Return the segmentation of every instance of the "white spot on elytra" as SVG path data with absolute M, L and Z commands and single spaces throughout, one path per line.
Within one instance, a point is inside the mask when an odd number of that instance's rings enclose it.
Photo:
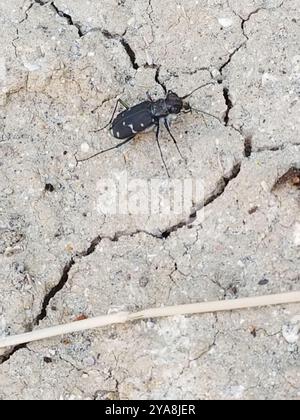
M 120 133 L 118 131 L 116 134 L 118 138 L 120 137 Z
M 144 125 L 144 124 L 142 123 L 140 124 L 143 129 Z
M 123 123 L 123 126 L 127 125 L 126 124 L 125 120 Z
M 128 126 L 131 130 L 134 135 L 135 133 L 136 135 L 137 131 L 135 131 L 132 124 L 129 124 Z

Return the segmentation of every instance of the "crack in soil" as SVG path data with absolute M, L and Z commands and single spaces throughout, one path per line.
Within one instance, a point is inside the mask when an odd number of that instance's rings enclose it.
M 71 260 L 64 266 L 63 273 L 58 283 L 48 292 L 44 298 L 41 311 L 37 316 L 34 322 L 34 325 L 39 325 L 40 322 L 46 318 L 47 314 L 47 309 L 51 300 L 55 297 L 57 293 L 63 289 L 67 282 L 69 278 L 69 273 L 72 267 L 74 266 L 75 262 L 74 258 L 69 259 Z
M 247 18 L 244 18 L 238 14 L 234 11 L 233 11 L 241 20 L 241 28 L 244 36 L 247 40 L 248 42 L 249 38 L 249 37 L 246 32 L 245 27 L 246 23 L 249 22 L 252 16 L 258 14 L 260 11 L 265 10 L 267 11 L 272 10 L 276 10 L 282 7 L 284 3 L 284 1 L 282 1 L 278 6 L 269 8 L 267 7 L 259 7 L 253 11 L 248 14 Z
M 138 70 L 139 68 L 139 66 L 136 61 L 136 55 L 135 53 L 129 44 L 125 39 L 124 37 L 121 37 L 120 40 L 121 43 L 124 48 L 124 49 L 129 57 L 131 64 L 134 70 Z
M 228 87 L 224 87 L 223 90 L 223 94 L 227 108 L 224 117 L 224 121 L 226 128 L 229 124 L 229 116 L 230 112 L 233 107 L 233 105 L 232 101 L 230 97 L 231 96 Z M 229 66 L 233 58 L 247 42 L 248 41 L 244 41 L 230 54 L 227 60 L 223 63 L 219 69 L 219 73 L 223 76 L 223 72 L 226 67 Z M 221 85 L 223 82 L 222 77 L 219 82 Z
M 262 10 L 265 10 L 265 8 L 260 7 L 250 13 L 246 19 L 242 18 L 239 14 L 238 16 L 240 17 L 241 21 L 241 27 L 243 34 L 248 41 L 249 39 L 249 37 L 246 32 L 245 27 L 246 23 L 249 22 L 252 16 L 258 13 Z
M 167 94 L 167 90 L 166 86 L 160 79 L 160 71 L 161 67 L 160 66 L 156 66 L 155 81 L 163 90 L 165 94 Z
M 30 11 L 34 5 L 34 3 L 31 3 L 28 7 L 25 12 L 25 16 L 20 22 L 19 20 L 19 24 L 21 24 L 26 21 L 29 17 L 29 13 Z
M 298 147 L 300 146 L 300 143 L 296 143 L 287 143 L 278 145 L 270 146 L 265 146 L 257 147 L 254 151 L 253 149 L 253 153 L 272 152 L 276 152 L 285 150 L 286 148 L 291 146 Z
M 106 239 L 112 242 L 118 242 L 120 238 L 125 237 L 133 237 L 136 235 L 143 233 L 157 239 L 162 239 L 162 237 L 143 230 L 136 230 L 138 231 L 128 233 L 124 232 L 120 232 L 116 233 L 113 237 L 99 235 L 93 239 L 87 249 L 79 253 L 77 253 L 66 263 L 59 281 L 55 286 L 53 286 L 43 299 L 42 308 L 40 312 L 35 319 L 32 325 L 39 325 L 39 323 L 47 317 L 47 309 L 49 305 L 51 300 L 62 290 L 68 281 L 70 272 L 73 266 L 77 263 L 76 258 L 80 259 L 87 257 L 95 252 L 100 242 Z
M 134 70 L 138 70 L 140 66 L 137 64 L 136 59 L 136 55 L 134 51 L 128 42 L 124 37 L 127 31 L 125 31 L 123 35 L 115 34 L 113 34 L 107 30 L 103 29 L 105 30 L 100 30 L 102 34 L 105 38 L 110 40 L 113 39 L 119 41 L 123 47 L 129 58 L 132 66 Z
M 47 317 L 47 310 L 51 301 L 64 287 L 68 282 L 71 269 L 77 264 L 76 257 L 80 259 L 88 256 L 94 253 L 101 242 L 106 239 L 116 243 L 121 237 L 133 237 L 139 234 L 145 234 L 160 240 L 167 240 L 173 232 L 190 225 L 197 219 L 197 212 L 212 203 L 222 195 L 231 181 L 237 177 L 241 169 L 241 162 L 234 165 L 230 173 L 227 177 L 223 176 L 220 180 L 215 190 L 209 195 L 207 199 L 192 211 L 187 220 L 177 223 L 159 234 L 156 234 L 142 230 L 137 230 L 133 232 L 118 232 L 112 237 L 99 235 L 93 239 L 87 249 L 74 255 L 64 267 L 63 271 L 58 283 L 47 293 L 42 302 L 42 309 L 35 319 L 32 325 L 39 325 L 39 323 Z M 15 347 L 5 354 L 0 357 L 0 365 L 6 362 L 20 349 L 26 348 L 26 344 Z
M 230 52 L 228 59 L 220 66 L 219 71 L 222 77 L 223 73 L 227 66 L 229 66 L 234 56 L 246 45 L 249 40 L 249 37 L 246 32 L 245 26 L 247 22 L 249 22 L 252 16 L 258 13 L 262 10 L 266 10 L 265 8 L 261 7 L 253 11 L 244 19 L 234 11 L 233 11 L 241 20 L 241 27 L 242 33 L 245 39 L 231 54 Z M 229 88 L 223 88 L 223 94 L 227 108 L 224 118 L 225 125 L 228 126 L 229 124 L 229 115 L 232 108 L 233 108 L 233 104 L 230 98 Z M 245 156 L 247 156 L 248 158 L 251 154 L 252 148 L 249 156 L 246 155 L 249 153 L 249 147 L 246 152 L 246 146 L 245 148 Z M 279 6 L 280 8 L 283 3 Z M 222 81 L 219 82 L 222 83 Z
M 16 346 L 11 350 L 3 354 L 2 357 L 0 354 L 0 365 L 1 365 L 10 360 L 11 357 L 18 351 L 27 347 L 27 345 L 26 344 L 23 344 Z
M 150 20 L 152 24 L 153 26 L 154 24 L 154 22 L 152 16 L 154 12 L 153 6 L 152 4 L 152 0 L 148 0 L 148 5 L 146 11 Z
M 15 58 L 18 58 L 18 51 L 17 46 L 15 42 L 19 40 L 19 38 L 17 35 L 17 37 L 13 39 L 11 43 L 14 49 Z M 18 34 L 18 32 L 16 33 Z
M 156 235 L 152 233 L 141 230 L 129 233 L 117 233 L 112 237 L 104 237 L 98 236 L 92 240 L 86 250 L 74 256 L 66 263 L 59 281 L 46 295 L 43 300 L 42 309 L 35 319 L 34 325 L 39 325 L 39 323 L 47 317 L 47 309 L 52 299 L 62 290 L 69 280 L 69 275 L 71 270 L 77 262 L 76 257 L 80 259 L 88 256 L 94 253 L 102 240 L 107 239 L 113 242 L 117 242 L 121 237 L 131 237 L 143 233 L 157 239 L 163 240 L 167 240 L 172 233 L 192 224 L 197 218 L 197 212 L 211 204 L 221 196 L 225 191 L 230 182 L 236 178 L 239 174 L 241 169 L 241 161 L 232 168 L 230 173 L 227 177 L 223 176 L 219 181 L 214 191 L 208 197 L 205 202 L 193 209 L 187 219 L 176 224 Z M 128 42 L 124 37 L 126 32 L 123 35 L 113 34 L 106 30 L 97 29 L 90 30 L 99 30 L 106 39 L 114 39 L 120 42 L 128 56 L 132 67 L 136 70 L 140 67 L 136 61 L 136 54 Z M 246 34 L 245 27 L 246 23 L 250 20 L 253 15 L 258 13 L 263 8 L 259 8 L 248 15 L 247 19 L 242 18 L 241 27 L 244 37 L 247 39 L 239 45 L 229 56 L 219 69 L 221 76 L 225 68 L 231 63 L 232 59 L 247 42 L 250 37 Z M 73 20 L 72 16 L 62 11 L 56 6 L 55 2 L 51 2 L 50 5 L 57 15 L 65 19 L 70 26 L 74 26 L 77 30 L 80 38 L 86 35 L 89 31 L 84 32 L 81 25 Z M 223 93 L 227 109 L 224 118 L 225 125 L 229 126 L 229 115 L 233 105 L 230 96 L 229 88 L 224 87 Z M 26 348 L 26 343 L 15 347 L 4 355 L 0 357 L 0 365 L 9 360 L 18 350 Z M 155 65 L 156 71 L 155 78 L 155 82 L 160 85 L 165 93 L 167 89 L 165 85 L 160 79 L 160 66 Z M 245 157 L 251 156 L 252 150 L 252 138 L 245 138 Z M 41 6 L 45 6 L 48 2 L 41 0 L 34 1 Z M 28 19 L 28 14 L 34 3 L 26 10 L 24 20 Z M 151 0 L 149 0 L 149 8 L 151 5 Z M 272 150 L 280 150 L 280 148 L 275 148 Z
M 54 2 L 51 2 L 50 5 L 52 9 L 53 10 L 54 10 L 56 14 L 67 21 L 68 25 L 73 26 L 77 29 L 79 37 L 83 37 L 85 34 L 82 29 L 81 25 L 73 20 L 72 16 L 60 10 L 59 9 Z
M 252 136 L 246 136 L 244 140 L 244 156 L 247 158 L 251 157 L 253 148 L 252 143 Z
M 197 212 L 201 210 L 207 206 L 211 204 L 222 195 L 225 191 L 230 182 L 236 178 L 239 174 L 241 169 L 241 162 L 234 165 L 230 173 L 227 177 L 223 176 L 219 181 L 215 189 L 208 197 L 205 201 L 195 208 L 193 210 L 187 219 L 187 220 L 179 222 L 178 224 L 174 225 L 163 231 L 161 235 L 163 239 L 167 239 L 172 233 L 177 231 L 183 227 L 191 225 L 197 218 Z
M 246 43 L 248 41 L 244 41 L 231 53 L 230 54 L 227 60 L 223 63 L 219 69 L 220 74 L 223 75 L 223 72 L 226 67 L 231 63 L 232 59 Z
M 230 97 L 229 89 L 226 87 L 224 87 L 223 90 L 223 94 L 225 101 L 225 103 L 227 107 L 224 118 L 224 121 L 226 128 L 229 124 L 229 116 L 230 112 L 233 107 L 233 103 Z

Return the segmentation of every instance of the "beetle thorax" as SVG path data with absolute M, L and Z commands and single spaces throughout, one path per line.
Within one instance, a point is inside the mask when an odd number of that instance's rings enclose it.
M 171 114 L 177 115 L 181 112 L 184 106 L 183 100 L 175 93 L 171 91 L 170 90 L 167 94 L 165 99 L 160 99 L 154 102 L 152 102 L 151 107 L 151 111 L 154 117 L 161 118 L 169 116 Z
M 159 118 L 161 117 L 165 117 L 169 115 L 169 113 L 165 99 L 160 99 L 151 103 L 151 111 L 154 116 Z

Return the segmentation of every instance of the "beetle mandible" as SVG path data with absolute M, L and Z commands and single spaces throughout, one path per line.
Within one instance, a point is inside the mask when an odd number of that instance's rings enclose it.
M 197 91 L 209 85 L 214 84 L 214 82 L 209 82 L 198 87 L 188 94 L 181 97 L 171 90 L 165 92 L 166 95 L 164 99 L 153 100 L 147 92 L 147 100 L 131 107 L 126 104 L 119 98 L 116 104 L 111 119 L 106 125 L 97 131 L 110 127 L 111 134 L 116 138 L 123 141 L 114 146 L 96 153 L 88 158 L 77 160 L 80 162 L 86 161 L 99 155 L 118 148 L 129 142 L 138 134 L 149 130 L 154 127 L 156 131 L 156 140 L 162 161 L 166 170 L 168 177 L 170 177 L 163 155 L 159 141 L 160 125 L 162 120 L 166 129 L 171 138 L 174 143 L 181 158 L 185 160 L 178 146 L 178 144 L 170 129 L 170 120 L 182 112 L 186 113 L 194 111 L 219 119 L 213 115 L 201 110 L 197 110 L 190 106 L 189 102 L 184 100 Z M 119 103 L 126 109 L 115 116 Z

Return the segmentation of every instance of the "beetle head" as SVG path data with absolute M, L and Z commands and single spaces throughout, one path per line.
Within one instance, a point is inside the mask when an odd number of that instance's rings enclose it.
M 165 101 L 168 111 L 171 114 L 179 114 L 182 110 L 184 108 L 184 104 L 182 99 L 175 93 L 171 91 L 168 91 Z
M 184 101 L 183 102 L 183 111 L 184 113 L 188 113 L 192 111 L 192 109 L 189 103 L 190 102 Z

